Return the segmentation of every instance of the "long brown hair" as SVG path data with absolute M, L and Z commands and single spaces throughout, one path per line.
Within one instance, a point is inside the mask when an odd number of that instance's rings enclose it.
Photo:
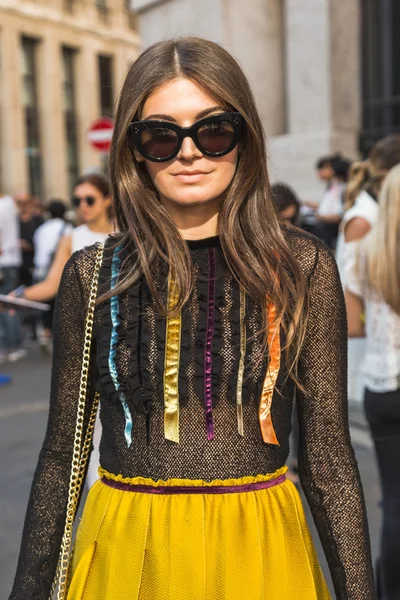
M 364 189 L 373 195 L 378 195 L 381 184 L 388 171 L 396 165 L 400 163 L 400 135 L 396 134 L 392 134 L 378 141 L 372 148 L 367 160 L 353 163 L 350 170 L 349 182 L 346 191 L 345 205 L 346 209 L 351 208 L 354 204 L 359 193 Z
M 266 341 L 267 329 L 267 313 L 266 298 L 273 300 L 276 308 L 277 324 L 281 324 L 286 334 L 288 372 L 296 379 L 296 365 L 306 326 L 307 289 L 305 279 L 285 240 L 278 223 L 273 204 L 268 176 L 264 132 L 249 83 L 235 59 L 218 44 L 199 38 L 189 37 L 160 42 L 146 49 L 130 67 L 118 103 L 110 160 L 110 170 L 115 214 L 119 229 L 124 234 L 121 242 L 128 251 L 129 269 L 126 261 L 122 269 L 123 276 L 113 293 L 119 293 L 133 284 L 140 276 L 144 276 L 160 311 L 166 315 L 166 308 L 155 285 L 152 269 L 156 260 L 160 259 L 168 265 L 172 279 L 176 282 L 179 298 L 176 310 L 180 310 L 191 294 L 193 283 L 191 257 L 188 247 L 170 216 L 161 203 L 144 165 L 136 161 L 127 131 L 130 123 L 141 118 L 144 103 L 151 93 L 164 84 L 179 77 L 186 77 L 194 82 L 226 109 L 240 112 L 245 120 L 245 131 L 236 173 L 226 193 L 219 215 L 219 236 L 224 256 L 234 276 L 250 296 L 259 301 L 263 309 L 263 334 Z

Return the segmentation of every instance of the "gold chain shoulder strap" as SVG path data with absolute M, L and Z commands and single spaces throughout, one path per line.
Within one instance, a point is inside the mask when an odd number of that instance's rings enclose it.
M 58 564 L 49 599 L 52 599 L 58 582 L 57 600 L 65 600 L 66 597 L 73 525 L 88 460 L 99 401 L 99 394 L 96 392 L 92 405 L 87 429 L 84 435 L 84 423 L 91 348 L 95 306 L 97 295 L 100 269 L 103 257 L 104 245 L 99 245 L 96 256 L 94 270 L 91 285 L 84 334 L 84 343 L 77 415 L 71 471 L 69 484 L 68 499 L 65 523 Z

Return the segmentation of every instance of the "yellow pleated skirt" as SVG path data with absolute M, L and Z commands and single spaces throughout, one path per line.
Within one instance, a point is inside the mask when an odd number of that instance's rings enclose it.
M 284 478 L 286 467 L 273 474 L 212 482 L 185 480 L 154 481 L 142 478 L 126 479 L 101 471 L 102 478 L 90 490 L 78 531 L 70 569 L 68 600 L 326 600 L 330 598 L 309 532 L 300 497 L 294 485 Z M 138 491 L 130 486 L 180 486 L 190 488 L 219 486 L 223 493 L 171 493 L 161 494 Z M 272 481 L 280 482 L 264 489 L 252 490 L 252 483 Z M 125 490 L 109 486 L 111 480 L 125 485 Z M 231 492 L 234 485 L 251 491 Z

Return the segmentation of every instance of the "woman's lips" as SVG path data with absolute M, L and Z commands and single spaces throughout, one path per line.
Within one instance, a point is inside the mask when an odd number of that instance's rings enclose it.
M 195 172 L 191 173 L 187 172 L 182 172 L 175 175 L 173 176 L 180 182 L 189 184 L 198 182 L 207 175 L 208 175 L 208 173 L 202 172 Z

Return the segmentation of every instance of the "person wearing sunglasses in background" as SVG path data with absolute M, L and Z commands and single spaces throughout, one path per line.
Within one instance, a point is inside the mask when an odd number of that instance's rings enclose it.
M 338 600 L 374 600 L 375 596 L 365 505 L 347 422 L 346 319 L 343 296 L 334 258 L 320 241 L 294 228 L 280 228 L 273 204 L 267 172 L 264 133 L 249 83 L 235 59 L 219 45 L 196 37 L 160 42 L 145 50 L 129 69 L 117 106 L 110 161 L 114 212 L 120 233 L 106 242 L 103 257 L 96 246 L 74 254 L 64 271 L 56 310 L 52 386 L 49 423 L 28 506 L 18 567 L 11 600 L 49 597 L 62 539 L 61 593 L 70 600 L 268 600 L 326 600 L 330 597 L 312 542 L 298 491 L 286 477 L 293 393 L 296 386 L 300 435 L 299 475 L 323 543 Z M 86 435 L 89 414 L 95 409 L 100 392 L 102 430 L 100 479 L 90 490 L 79 527 L 71 564 L 66 574 L 72 512 L 65 508 L 77 502 L 85 465 L 80 453 L 79 431 Z M 99 272 L 99 296 L 95 305 L 88 393 L 81 389 L 83 348 L 89 353 L 84 317 L 93 302 L 93 275 Z M 72 460 L 77 477 L 68 494 Z
M 78 219 L 82 224 L 77 227 L 60 239 L 53 262 L 46 278 L 42 281 L 32 286 L 18 289 L 18 295 L 29 300 L 44 302 L 54 299 L 57 294 L 64 266 L 73 253 L 97 242 L 103 243 L 114 229 L 110 218 L 111 203 L 109 183 L 103 175 L 95 173 L 91 173 L 79 177 L 74 188 L 74 193 L 72 199 L 72 204 L 76 210 Z

